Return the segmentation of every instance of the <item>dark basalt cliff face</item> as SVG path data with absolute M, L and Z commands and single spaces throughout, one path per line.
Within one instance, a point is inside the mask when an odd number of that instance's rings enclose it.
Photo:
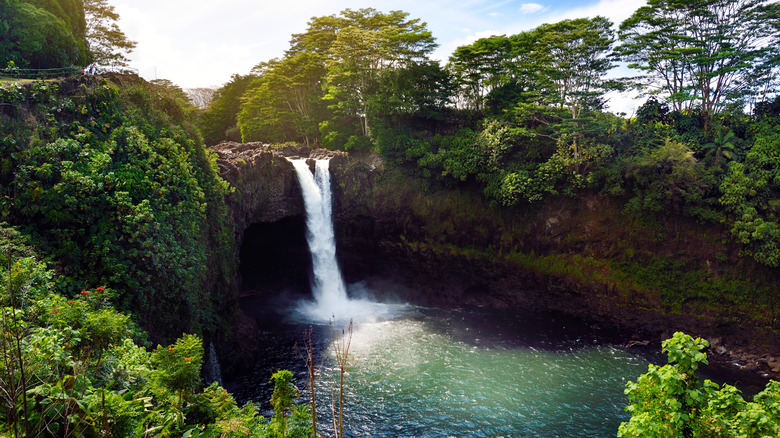
M 294 169 L 285 157 L 330 158 L 334 221 L 340 264 L 347 282 L 362 281 L 378 290 L 391 290 L 394 297 L 421 305 L 452 306 L 474 305 L 498 308 L 561 312 L 587 320 L 595 327 L 617 329 L 628 340 L 650 341 L 652 348 L 659 348 L 658 342 L 678 330 L 713 340 L 711 359 L 737 363 L 767 376 L 779 376 L 780 370 L 777 322 L 767 324 L 766 318 L 736 306 L 708 307 L 691 298 L 672 308 L 664 299 L 662 288 L 647 288 L 624 279 L 609 260 L 620 259 L 654 260 L 659 257 L 677 258 L 693 265 L 686 268 L 717 279 L 723 268 L 737 258 L 738 249 L 723 244 L 722 229 L 702 230 L 700 225 L 677 218 L 663 218 L 651 225 L 638 223 L 623 212 L 620 201 L 591 194 L 577 200 L 562 198 L 512 211 L 490 205 L 477 191 L 432 189 L 423 182 L 383 164 L 382 158 L 372 154 L 350 154 L 321 150 L 310 151 L 294 146 L 224 143 L 215 147 L 221 174 L 235 189 L 228 203 L 232 211 L 242 264 L 252 264 L 241 268 L 243 294 L 275 293 L 282 284 L 305 291 L 308 282 L 303 203 Z M 236 329 L 243 344 L 238 351 L 250 351 L 252 321 L 242 316 Z
M 229 182 L 235 190 L 228 199 L 230 209 L 232 213 L 236 230 L 239 238 L 250 224 L 258 222 L 274 222 L 286 217 L 303 214 L 303 206 L 301 202 L 301 192 L 292 166 L 281 151 L 259 143 L 242 143 L 225 142 L 213 147 L 218 156 L 217 162 L 222 178 Z

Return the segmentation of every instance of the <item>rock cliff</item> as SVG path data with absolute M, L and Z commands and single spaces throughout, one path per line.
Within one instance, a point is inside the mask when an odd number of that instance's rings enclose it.
M 699 282 L 708 291 L 730 274 L 739 249 L 727 245 L 718 226 L 703 227 L 682 218 L 662 217 L 650 224 L 638 222 L 623 211 L 620 200 L 585 194 L 580 199 L 562 198 L 509 211 L 489 204 L 477 191 L 437 187 L 386 164 L 374 154 L 347 154 L 321 150 L 310 151 L 293 146 L 225 143 L 215 147 L 222 176 L 236 188 L 230 201 L 238 241 L 252 224 L 277 222 L 286 217 L 303 215 L 302 199 L 293 168 L 285 157 L 330 158 L 334 218 L 340 263 L 347 281 L 389 281 L 399 286 L 392 290 L 403 299 L 423 305 L 452 306 L 470 305 L 561 312 L 582 318 L 599 327 L 617 328 L 626 340 L 651 340 L 650 348 L 659 349 L 659 341 L 680 330 L 719 341 L 714 356 L 771 375 L 779 351 L 777 326 L 734 297 L 720 296 L 723 306 L 699 297 Z M 743 264 L 744 279 L 774 275 Z M 648 278 L 667 276 L 668 280 Z

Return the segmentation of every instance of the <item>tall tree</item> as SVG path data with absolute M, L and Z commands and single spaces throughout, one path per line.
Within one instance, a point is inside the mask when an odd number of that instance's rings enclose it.
M 615 35 L 611 29 L 612 23 L 605 17 L 597 17 L 562 21 L 554 24 L 545 24 L 535 29 L 532 67 L 537 75 L 537 83 L 543 88 L 544 100 L 548 103 L 566 108 L 570 111 L 572 119 L 578 119 L 585 109 L 601 109 L 601 95 L 607 90 L 607 82 L 603 78 L 614 65 L 608 58 Z
M 83 42 L 86 32 L 86 24 L 84 10 L 84 6 L 82 0 L 22 0 L 22 2 L 30 4 L 36 7 L 47 11 L 62 20 L 65 25 L 70 29 L 72 34 L 78 41 Z
M 638 83 L 652 92 L 664 94 L 675 109 L 700 108 L 708 115 L 718 112 L 728 104 L 744 102 L 745 98 L 754 94 L 772 77 L 780 60 L 777 55 L 779 36 L 777 31 L 780 14 L 780 5 L 765 0 L 649 0 L 647 6 L 640 8 L 628 19 L 621 24 L 619 34 L 621 42 L 615 52 L 633 68 L 645 73 Z
M 366 146 L 370 144 L 371 127 L 383 117 L 426 110 L 431 117 L 448 97 L 442 97 L 442 91 L 448 86 L 449 78 L 438 65 L 431 64 L 427 57 L 435 46 L 433 37 L 419 19 L 408 19 L 408 14 L 402 11 L 380 12 L 370 8 L 357 10 L 346 9 L 339 14 L 312 18 L 305 33 L 293 35 L 290 48 L 282 59 L 262 63 L 253 70 L 254 77 L 244 97 L 238 121 L 244 140 L 282 141 L 295 140 L 309 145 L 322 140 L 324 144 L 339 147 Z M 427 98 L 420 93 L 410 74 L 418 74 L 423 87 L 435 88 Z
M 326 80 L 328 92 L 325 98 L 333 103 L 331 107 L 343 116 L 359 118 L 361 134 L 370 135 L 370 117 L 367 101 L 377 92 L 377 81 L 380 69 L 406 67 L 416 63 L 424 62 L 435 47 L 434 39 L 424 23 L 417 19 L 408 19 L 408 13 L 401 11 L 392 11 L 386 14 L 370 8 L 356 10 L 346 9 L 338 19 L 340 28 L 329 49 Z
M 491 36 L 493 37 L 479 39 L 472 44 L 458 47 L 449 58 L 449 68 L 458 79 L 457 83 L 461 90 L 462 99 L 460 103 L 467 108 L 478 110 L 482 110 L 486 96 L 509 81 L 517 64 L 513 62 L 516 54 L 512 40 L 505 36 Z
M 318 135 L 318 124 L 324 109 L 322 83 L 324 72 L 324 64 L 316 53 L 305 51 L 291 52 L 282 60 L 274 60 L 258 65 L 253 71 L 259 76 L 251 84 L 244 97 L 245 101 L 238 115 L 238 122 L 244 141 L 257 140 L 277 142 L 288 140 L 300 141 L 308 146 L 316 142 Z
M 86 21 L 86 39 L 88 46 L 89 57 L 91 61 L 99 64 L 120 67 L 126 67 L 129 61 L 127 57 L 136 46 L 137 42 L 129 40 L 117 24 L 119 17 L 113 5 L 109 5 L 106 0 L 83 0 L 84 10 Z

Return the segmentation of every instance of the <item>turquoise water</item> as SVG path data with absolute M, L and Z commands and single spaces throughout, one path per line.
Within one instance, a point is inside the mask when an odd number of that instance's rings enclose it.
M 347 375 L 347 408 L 346 427 L 353 436 L 399 437 L 403 436 L 542 437 L 614 437 L 620 422 L 628 419 L 623 411 L 626 401 L 623 391 L 626 382 L 648 370 L 645 359 L 614 347 L 602 345 L 578 345 L 573 341 L 557 346 L 513 346 L 501 339 L 459 339 L 441 331 L 440 320 L 402 319 L 388 321 L 360 323 L 354 329 L 350 351 L 352 364 Z M 320 385 L 321 403 L 327 403 L 338 372 L 330 367 L 322 373 Z M 466 331 L 475 330 L 466 326 L 457 328 Z
M 611 344 L 588 327 L 566 319 L 547 316 L 541 317 L 508 312 L 499 313 L 477 309 L 448 310 L 408 308 L 397 312 L 392 319 L 356 321 L 350 347 L 350 364 L 346 378 L 345 436 L 359 437 L 615 437 L 619 423 L 629 418 L 623 410 L 628 401 L 623 392 L 627 381 L 634 380 L 647 370 L 648 359 Z M 271 389 L 268 379 L 273 371 L 284 368 L 294 370 L 303 394 L 301 401 L 307 403 L 306 376 L 302 361 L 296 357 L 292 344 L 301 340 L 306 324 L 274 322 L 263 343 L 269 352 L 254 373 L 235 379 L 229 387 L 243 401 L 254 400 L 267 410 Z M 339 370 L 334 369 L 329 327 L 315 326 L 315 339 L 325 360 L 318 376 L 318 412 L 320 428 L 332 437 L 331 406 Z

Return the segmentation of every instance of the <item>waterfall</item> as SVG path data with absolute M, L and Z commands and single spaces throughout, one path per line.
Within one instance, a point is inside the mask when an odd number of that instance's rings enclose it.
M 307 239 L 312 259 L 313 278 L 312 287 L 316 307 L 311 307 L 306 313 L 313 317 L 325 315 L 326 320 L 333 313 L 340 312 L 348 301 L 346 288 L 336 258 L 336 248 L 332 217 L 329 160 L 316 160 L 314 175 L 311 171 L 305 159 L 291 160 L 296 171 L 302 191 L 306 213 Z
M 221 385 L 223 384 L 221 372 L 221 369 L 213 342 L 209 343 L 209 349 L 207 355 L 207 360 L 205 364 L 204 371 L 205 376 L 207 384 L 211 382 L 216 382 Z
M 336 257 L 335 235 L 333 227 L 330 182 L 329 160 L 316 160 L 314 175 L 305 159 L 290 160 L 294 167 L 301 187 L 306 214 L 307 240 L 311 255 L 313 272 L 312 287 L 314 301 L 301 301 L 296 309 L 299 316 L 303 316 L 307 321 L 326 322 L 334 318 L 338 320 L 356 319 L 361 320 L 387 319 L 392 317 L 405 305 L 373 302 L 373 293 L 358 283 L 350 287 L 352 295 L 363 295 L 363 299 L 349 298 Z

